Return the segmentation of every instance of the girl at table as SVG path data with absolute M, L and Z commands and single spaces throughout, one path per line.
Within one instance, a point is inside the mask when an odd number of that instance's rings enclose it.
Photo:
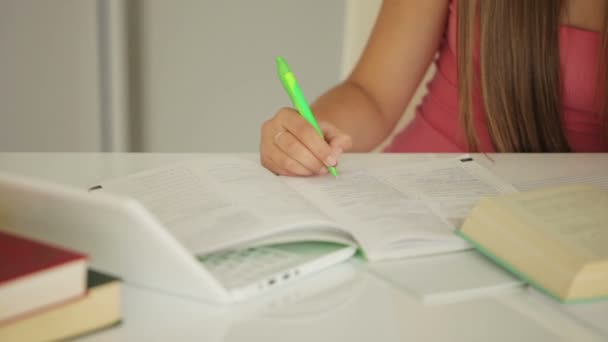
M 375 27 L 359 62 L 346 80 L 320 97 L 311 107 L 325 135 L 324 140 L 294 109 L 284 108 L 263 125 L 260 149 L 262 165 L 279 175 L 306 176 L 328 173 L 327 166 L 335 166 L 343 151 L 370 151 L 387 138 L 396 125 L 431 63 L 436 62 L 437 72 L 428 86 L 427 93 L 414 118 L 405 129 L 397 133 L 385 152 L 608 152 L 608 61 L 608 0 L 384 0 Z

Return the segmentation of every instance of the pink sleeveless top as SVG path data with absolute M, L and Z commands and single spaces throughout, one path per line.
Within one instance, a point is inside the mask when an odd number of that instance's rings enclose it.
M 428 86 L 428 91 L 421 105 L 417 108 L 415 117 L 406 128 L 397 134 L 391 144 L 386 148 L 384 152 L 467 152 L 466 136 L 459 122 L 458 108 L 457 65 L 456 49 L 457 45 L 457 0 L 452 0 L 450 6 L 450 14 L 445 33 L 445 38 L 440 48 L 436 74 Z M 565 135 L 573 152 L 608 152 L 608 142 L 595 101 L 598 59 L 602 41 L 600 33 L 563 26 L 560 29 L 560 52 L 563 89 L 563 122 Z M 474 103 L 475 110 L 474 121 L 480 144 L 479 148 L 481 152 L 495 152 L 488 132 L 483 111 L 483 105 L 480 100 Z M 482 98 L 478 93 L 477 98 Z

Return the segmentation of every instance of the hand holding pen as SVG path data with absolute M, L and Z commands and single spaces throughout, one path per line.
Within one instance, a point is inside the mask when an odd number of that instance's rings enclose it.
M 317 122 L 308 105 L 293 74 L 283 59 L 279 57 L 277 61 L 277 70 L 282 83 L 293 104 L 296 109 L 286 108 L 282 109 L 270 120 L 263 125 L 260 150 L 261 162 L 267 168 L 277 174 L 291 176 L 301 176 L 324 175 L 330 173 L 337 177 L 336 167 L 339 158 L 343 151 L 350 148 L 352 144 L 350 137 L 329 123 L 321 121 Z

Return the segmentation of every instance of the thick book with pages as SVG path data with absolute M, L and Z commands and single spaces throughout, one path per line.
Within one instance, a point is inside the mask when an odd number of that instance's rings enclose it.
M 339 177 L 291 178 L 275 176 L 249 157 L 216 157 L 182 162 L 104 182 L 91 188 L 126 195 L 139 200 L 192 254 L 201 255 L 236 248 L 303 241 L 324 241 L 358 246 L 369 260 L 390 259 L 468 249 L 470 245 L 454 234 L 455 228 L 459 226 L 477 200 L 483 196 L 513 192 L 513 187 L 495 176 L 469 157 L 441 159 L 416 162 L 400 162 L 368 168 L 349 167 L 347 163 L 341 164 Z
M 86 271 L 88 260 L 86 255 L 57 246 L 0 231 L 0 326 L 6 322 L 16 320 L 33 312 L 73 300 L 83 295 L 86 289 Z
M 458 233 L 476 246 L 480 251 L 548 295 L 562 302 L 580 302 L 603 298 L 608 300 L 608 191 L 587 185 L 570 185 L 514 194 L 495 196 L 484 199 L 476 206 Z
M 60 341 L 72 339 L 93 333 L 117 325 L 121 322 L 121 281 L 117 278 L 91 270 L 89 270 L 86 279 L 86 292 L 79 298 L 26 316 L 16 321 L 0 326 L 0 341 Z

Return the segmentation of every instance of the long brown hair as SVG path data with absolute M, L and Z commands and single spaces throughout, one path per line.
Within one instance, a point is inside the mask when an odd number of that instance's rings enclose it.
M 559 26 L 565 0 L 458 0 L 458 29 L 459 107 L 461 120 L 471 152 L 477 151 L 479 143 L 474 124 L 474 89 L 481 89 L 488 130 L 496 151 L 504 152 L 569 152 L 570 148 L 563 132 L 559 48 Z M 604 89 L 605 93 L 597 94 L 606 127 L 606 137 L 608 138 L 608 87 L 608 70 L 606 63 L 608 44 L 608 8 L 605 17 L 606 27 L 603 33 L 603 46 L 600 58 L 598 89 Z M 474 51 L 479 48 L 480 70 L 475 70 Z

